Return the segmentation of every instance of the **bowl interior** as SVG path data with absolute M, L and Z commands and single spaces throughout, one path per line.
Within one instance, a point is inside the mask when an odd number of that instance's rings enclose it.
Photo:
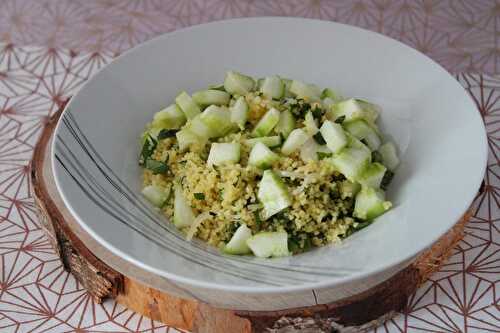
M 341 283 L 389 268 L 415 255 L 428 246 L 454 224 L 471 202 L 482 178 L 486 157 L 486 142 L 482 122 L 472 102 L 460 85 L 440 66 L 416 51 L 393 40 L 371 32 L 344 25 L 304 19 L 276 18 L 251 18 L 213 23 L 186 29 L 159 37 L 121 56 L 91 79 L 71 101 L 57 128 L 53 159 L 56 181 L 65 202 L 86 231 L 111 250 L 132 262 L 155 273 L 177 281 L 209 288 L 220 288 L 251 292 L 322 287 Z M 247 73 L 255 77 L 276 74 L 334 88 L 346 96 L 365 98 L 382 106 L 381 124 L 383 131 L 391 136 L 399 146 L 402 161 L 388 195 L 396 206 L 369 227 L 340 244 L 325 247 L 292 257 L 263 260 L 254 258 L 225 256 L 200 242 L 186 242 L 180 233 L 152 208 L 140 195 L 141 171 L 137 163 L 139 135 L 154 113 L 172 102 L 179 90 L 193 92 L 213 83 L 222 82 L 226 71 L 231 69 Z

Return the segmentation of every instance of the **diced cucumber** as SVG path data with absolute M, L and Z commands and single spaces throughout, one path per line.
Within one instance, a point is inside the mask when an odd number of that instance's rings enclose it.
M 319 145 L 313 138 L 309 138 L 300 149 L 300 156 L 303 161 L 307 163 L 307 162 L 311 160 L 315 161 L 319 160 L 318 153 L 322 153 L 326 155 L 330 155 L 331 157 L 332 153 L 331 150 L 325 145 Z
M 273 257 L 279 257 L 288 256 L 291 254 L 288 250 L 288 234 L 284 231 L 279 232 L 265 232 L 259 233 L 251 237 L 247 241 L 248 246 L 256 257 L 264 258 Z
M 268 147 L 272 148 L 281 145 L 281 137 L 279 136 L 270 136 L 268 137 L 260 137 L 246 140 L 245 143 L 248 146 L 252 147 L 257 143 L 262 143 Z
M 358 218 L 365 220 L 371 220 L 381 215 L 385 212 L 392 207 L 392 203 L 388 201 L 385 201 L 385 193 L 381 190 L 368 187 L 363 187 L 360 192 L 356 195 L 354 211 L 353 215 Z
M 175 101 L 185 115 L 187 119 L 191 119 L 193 118 L 200 113 L 201 113 L 201 109 L 191 97 L 191 96 L 184 91 L 183 91 L 176 97 Z
M 182 228 L 187 227 L 191 225 L 195 219 L 195 216 L 192 209 L 189 205 L 183 194 L 182 188 L 180 184 L 176 183 L 174 186 L 174 213 L 173 222 L 177 228 Z
M 299 98 L 306 99 L 304 100 L 311 101 L 318 101 L 320 100 L 321 90 L 316 86 L 311 84 L 307 84 L 303 82 L 297 80 L 293 80 L 290 86 L 290 92 Z
M 311 111 L 308 111 L 306 115 L 304 121 L 305 131 L 311 136 L 315 135 L 319 130 L 318 128 L 317 121 L 314 117 Z
M 153 118 L 152 127 L 156 128 L 165 129 L 177 129 L 181 127 L 186 121 L 186 117 L 180 108 L 176 104 L 172 104 L 166 108 L 156 113 Z
M 275 153 L 270 150 L 267 146 L 262 143 L 258 142 L 253 147 L 250 153 L 248 163 L 257 167 L 261 169 L 265 169 L 270 168 L 273 164 L 279 160 L 279 156 Z
M 230 240 L 223 249 L 223 252 L 228 253 L 226 254 L 241 255 L 251 253 L 251 251 L 247 244 L 247 240 L 252 237 L 252 233 L 250 228 L 248 228 L 245 224 L 241 224 L 235 232 Z
M 248 93 L 254 89 L 255 85 L 255 80 L 249 76 L 244 75 L 240 73 L 233 71 L 228 71 L 225 78 L 224 83 L 224 87 L 227 92 L 231 94 L 244 95 Z
M 317 151 L 318 146 L 319 146 L 313 138 L 309 138 L 302 146 L 300 149 L 300 156 L 302 160 L 306 163 L 311 160 L 316 161 L 318 160 Z
M 186 150 L 191 144 L 203 144 L 207 141 L 203 138 L 201 138 L 193 133 L 190 129 L 186 128 L 184 128 L 176 133 L 177 143 L 178 141 L 179 149 L 182 151 Z
M 341 182 L 340 189 L 341 198 L 344 199 L 348 197 L 354 198 L 361 188 L 361 185 L 357 183 L 349 181 L 350 180 L 345 180 Z
M 360 140 L 365 140 L 368 146 L 372 150 L 377 150 L 380 146 L 381 142 L 380 138 L 374 129 L 365 121 L 361 119 L 349 121 L 343 123 L 344 128 L 355 137 Z
M 229 110 L 225 107 L 221 107 L 214 105 L 210 105 L 199 115 L 200 119 L 206 126 L 212 134 L 210 137 L 220 137 L 225 135 L 229 133 L 233 127 L 233 123 L 231 121 L 231 115 Z
M 255 127 L 252 133 L 253 137 L 260 137 L 268 135 L 277 124 L 279 121 L 280 117 L 280 113 L 277 109 L 273 108 L 270 109 L 270 110 L 266 112 L 262 118 L 259 121 Z
M 270 170 L 266 170 L 263 174 L 261 181 L 260 180 L 257 196 L 260 201 L 263 205 L 262 218 L 265 220 L 277 213 L 290 206 L 292 202 L 290 195 L 286 186 L 279 176 Z
M 188 121 L 188 123 L 184 126 L 183 130 L 187 129 L 204 141 L 206 141 L 210 138 L 212 138 L 217 136 L 217 131 L 215 131 L 208 127 L 201 119 L 201 114 Z
M 379 150 L 378 150 L 382 157 L 383 163 L 388 169 L 392 171 L 399 165 L 400 161 L 397 155 L 397 153 L 396 146 L 391 142 L 387 142 L 380 146 Z
M 364 102 L 363 103 L 358 100 L 351 98 L 332 105 L 328 115 L 331 120 L 334 120 L 342 116 L 345 116 L 345 121 L 348 121 L 358 119 L 364 119 L 370 123 L 374 123 L 378 116 L 378 112 L 376 108 L 370 107 L 369 108 L 368 103 Z
M 217 90 L 211 89 L 200 91 L 194 93 L 192 97 L 195 102 L 199 105 L 205 106 L 210 105 L 228 105 L 230 98 L 230 94 L 224 91 Z
M 329 98 L 334 101 L 336 101 L 340 99 L 341 98 L 339 94 L 334 91 L 335 90 L 328 88 L 326 88 L 322 91 L 321 96 L 322 99 Z
M 348 140 L 347 146 L 350 147 L 364 150 L 365 151 L 370 154 L 371 154 L 371 151 L 369 147 L 368 147 L 358 139 L 348 132 L 345 132 L 346 138 L 347 136 L 347 142 Z
M 274 99 L 279 99 L 284 96 L 285 88 L 285 86 L 280 77 L 276 76 L 270 76 L 265 78 L 260 89 L 264 96 Z
M 326 142 L 327 147 L 334 153 L 337 153 L 347 145 L 347 138 L 341 125 L 330 121 L 326 120 L 322 125 L 320 129 L 321 134 Z
M 330 160 L 336 169 L 345 176 L 348 180 L 355 181 L 357 180 L 361 173 L 366 167 L 370 161 L 371 153 L 361 149 L 351 148 L 345 148 L 339 153 L 333 156 Z
M 376 188 L 380 188 L 381 183 L 386 171 L 386 167 L 379 163 L 375 162 L 368 165 L 362 173 L 359 178 L 359 182 L 363 185 L 369 187 Z
M 294 117 L 291 111 L 290 110 L 286 110 L 282 112 L 281 111 L 278 124 L 276 125 L 275 132 L 282 135 L 285 138 L 289 137 L 288 136 L 295 127 L 296 122 Z
M 154 205 L 158 207 L 161 207 L 165 202 L 168 198 L 168 194 L 162 187 L 153 185 L 148 185 L 150 186 L 146 186 L 142 191 L 142 194 Z
M 240 96 L 236 101 L 234 104 L 230 109 L 231 117 L 230 115 L 231 122 L 232 122 L 238 126 L 241 130 L 245 129 L 246 120 L 247 122 L 249 108 L 247 103 L 244 97 Z
M 292 131 L 287 138 L 284 143 L 281 149 L 281 153 L 285 155 L 289 155 L 291 154 L 302 146 L 309 138 L 310 137 L 303 129 L 297 128 Z
M 240 158 L 240 143 L 212 143 L 207 162 L 209 166 L 215 165 L 232 164 L 239 162 Z

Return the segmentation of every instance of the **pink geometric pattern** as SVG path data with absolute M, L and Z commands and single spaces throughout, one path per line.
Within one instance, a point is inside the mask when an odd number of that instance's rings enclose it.
M 98 306 L 73 277 L 65 272 L 39 227 L 33 201 L 29 194 L 28 167 L 34 146 L 49 116 L 56 111 L 62 100 L 76 92 L 86 80 L 115 56 L 135 45 L 162 33 L 193 24 L 232 17 L 270 15 L 302 16 L 344 22 L 384 33 L 424 52 L 454 73 L 469 72 L 456 77 L 472 96 L 485 122 L 488 134 L 489 154 L 485 191 L 475 201 L 474 215 L 466 230 L 467 236 L 456 248 L 452 257 L 410 300 L 404 313 L 374 331 L 379 332 L 500 332 L 500 76 L 500 53 L 498 41 L 500 34 L 500 5 L 494 1 L 401 1 L 379 0 L 366 1 L 236 0 L 99 0 L 1 0 L 0 5 L 0 68 L 0 332 L 177 332 L 172 329 L 127 310 L 111 301 Z M 482 76 L 471 72 L 491 74 Z

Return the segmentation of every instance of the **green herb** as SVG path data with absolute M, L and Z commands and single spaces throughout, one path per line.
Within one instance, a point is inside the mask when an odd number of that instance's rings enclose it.
M 148 134 L 147 138 L 146 138 L 141 151 L 141 155 L 140 157 L 139 164 L 142 165 L 148 160 L 153 153 L 157 146 L 157 140 L 155 140 L 152 136 Z
M 321 118 L 323 114 L 323 110 L 319 107 L 314 107 L 316 108 L 312 109 L 312 114 L 315 119 L 319 119 Z
M 300 247 L 298 241 L 292 238 L 289 238 L 288 241 L 288 248 L 291 253 L 296 254 L 300 252 Z
M 391 182 L 394 176 L 394 174 L 392 171 L 388 170 L 387 170 L 384 175 L 380 185 L 381 189 L 386 190 L 389 185 Z
M 260 216 L 260 212 L 257 210 L 258 211 L 254 211 L 255 223 L 258 230 L 260 230 L 261 226 L 262 226 L 262 222 L 263 222 Z
M 321 160 L 332 156 L 332 153 L 318 152 L 317 153 L 318 159 Z
M 219 192 L 219 200 L 222 201 L 223 201 L 224 195 L 224 189 L 220 189 Z
M 317 132 L 319 133 L 316 133 L 313 137 L 316 142 L 321 145 L 322 145 L 326 144 L 326 142 L 323 137 L 321 133 L 322 132 Z
M 382 155 L 377 151 L 373 151 L 372 154 L 372 161 L 375 162 L 381 163 L 383 162 Z
M 173 137 L 176 135 L 177 130 L 173 130 L 173 129 L 170 130 L 166 129 L 162 129 L 159 133 L 157 137 L 158 140 L 162 140 L 166 138 Z
M 311 105 L 302 100 L 299 100 L 297 104 L 291 105 L 290 110 L 292 113 L 294 115 L 299 118 L 304 118 L 306 113 L 311 109 Z
M 153 172 L 153 174 L 163 174 L 167 172 L 168 170 L 168 165 L 163 162 L 151 159 L 147 159 L 145 165 L 145 167 Z
M 346 116 L 344 115 L 341 116 L 335 119 L 335 123 L 342 124 L 345 120 Z
M 306 238 L 304 241 L 303 251 L 307 251 L 309 249 L 313 246 L 312 242 L 310 238 Z
M 193 194 L 195 199 L 200 200 L 205 200 L 205 196 L 204 193 L 195 193 Z

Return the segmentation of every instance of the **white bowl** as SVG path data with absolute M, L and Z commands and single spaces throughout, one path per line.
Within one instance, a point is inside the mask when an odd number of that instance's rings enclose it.
M 449 229 L 469 207 L 481 182 L 486 164 L 487 150 L 484 126 L 475 106 L 463 88 L 440 66 L 422 54 L 398 42 L 378 34 L 341 24 L 294 18 L 249 18 L 211 23 L 177 31 L 152 40 L 118 58 L 92 78 L 69 103 L 58 125 L 53 146 L 53 167 L 58 188 L 65 202 L 84 230 L 106 248 L 135 266 L 165 281 L 161 288 L 179 295 L 199 299 L 219 306 L 253 310 L 275 309 L 329 302 L 369 287 L 397 271 Z M 338 89 L 343 95 L 366 98 L 382 105 L 381 126 L 399 145 L 402 161 L 388 195 L 396 206 L 369 227 L 348 238 L 340 245 L 328 246 L 295 256 L 277 259 L 262 259 L 224 255 L 198 241 L 189 242 L 140 196 L 141 172 L 137 162 L 141 132 L 154 113 L 169 104 L 180 90 L 192 92 L 223 80 L 224 73 L 231 68 L 257 77 L 276 74 Z

